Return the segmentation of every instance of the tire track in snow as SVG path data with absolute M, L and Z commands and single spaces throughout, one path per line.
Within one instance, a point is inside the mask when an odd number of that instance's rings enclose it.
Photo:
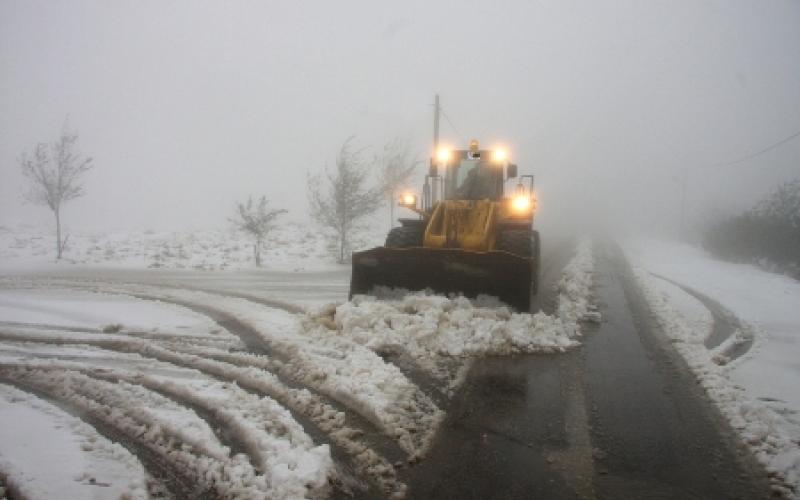
M 11 377 L 5 369 L 0 367 L 0 382 L 4 383 L 41 399 L 55 406 L 91 426 L 101 435 L 110 441 L 119 443 L 138 459 L 147 473 L 159 483 L 176 498 L 218 498 L 206 491 L 198 491 L 196 479 L 187 475 L 177 467 L 136 437 L 129 435 L 125 432 L 108 424 L 96 413 L 79 407 L 68 401 L 66 397 L 52 388 L 48 388 L 28 381 L 23 381 L 18 377 Z
M 405 350 L 399 348 L 391 352 L 381 352 L 377 353 L 383 360 L 394 365 L 413 383 L 429 396 L 433 398 L 436 403 L 446 403 L 449 398 L 445 394 L 440 388 L 441 382 L 437 380 L 422 368 L 418 364 Z M 250 294 L 231 291 L 189 286 L 183 287 L 168 285 L 158 285 L 177 290 L 191 290 L 233 298 L 243 299 L 266 307 L 280 309 L 293 314 L 307 314 L 308 310 L 301 306 L 274 299 L 265 298 Z
M 262 472 L 257 455 L 246 443 L 246 438 L 237 433 L 235 428 L 231 429 L 228 421 L 220 417 L 218 413 L 219 408 L 215 408 L 198 398 L 190 399 L 170 388 L 169 384 L 161 384 L 142 376 L 120 374 L 116 371 L 104 369 L 99 370 L 91 367 L 79 368 L 74 369 L 91 378 L 117 384 L 124 382 L 131 385 L 137 385 L 155 393 L 191 410 L 207 423 L 221 444 L 229 448 L 231 456 L 238 454 L 245 455 L 253 468 L 258 472 Z
M 189 354 L 185 355 L 163 348 L 143 344 L 138 346 L 130 339 L 79 339 L 54 336 L 32 337 L 17 333 L 0 330 L 0 340 L 5 340 L 60 345 L 87 345 L 122 353 L 137 354 L 143 357 L 182 367 L 196 370 L 216 380 L 235 383 L 242 389 L 254 395 L 270 397 L 288 409 L 294 418 L 316 442 L 330 444 L 333 458 L 343 464 L 350 464 L 350 469 L 344 470 L 346 477 L 351 469 L 359 477 L 368 481 L 386 494 L 401 494 L 407 488 L 399 479 L 391 462 L 375 451 L 364 438 L 364 432 L 346 425 L 343 413 L 321 401 L 319 397 L 310 391 L 283 386 L 278 379 L 270 383 L 258 378 L 275 375 L 255 367 L 246 368 Z M 362 486 L 343 476 L 344 485 L 357 488 Z M 354 492 L 355 496 L 366 494 L 366 498 L 372 498 L 371 489 L 367 486 L 363 492 Z M 399 460 L 395 451 L 393 455 Z
M 383 360 L 396 366 L 405 376 L 438 404 L 445 404 L 449 399 L 440 388 L 441 382 L 437 380 L 420 367 L 416 361 L 402 349 L 398 348 L 392 352 L 381 352 L 377 353 Z M 153 286 L 175 290 L 190 290 L 232 298 L 243 299 L 253 303 L 271 308 L 278 309 L 294 314 L 305 314 L 309 311 L 302 306 L 274 299 L 267 298 L 245 293 L 191 286 L 180 286 L 159 284 Z M 204 315 L 205 311 L 194 310 Z M 221 326 L 225 326 L 218 322 Z
M 258 475 L 242 455 L 231 456 L 229 450 L 218 443 L 207 424 L 193 412 L 137 385 L 107 383 L 71 369 L 49 370 L 40 367 L 23 368 L 0 365 L 0 374 L 48 394 L 97 419 L 160 457 L 163 463 L 169 463 L 185 479 L 194 483 L 193 489 L 181 493 L 181 498 L 261 498 L 274 492 L 285 491 L 277 482 L 270 482 L 267 477 Z
M 223 328 L 240 339 L 250 353 L 274 358 L 279 363 L 271 363 L 267 366 L 259 367 L 271 372 L 283 383 L 291 388 L 309 390 L 325 401 L 329 405 L 344 413 L 350 424 L 364 431 L 370 438 L 371 446 L 393 461 L 402 459 L 402 453 L 390 436 L 386 436 L 376 423 L 356 406 L 343 399 L 341 394 L 324 394 L 312 385 L 305 384 L 297 370 L 293 370 L 293 364 L 289 355 L 278 350 L 273 349 L 269 342 L 262 337 L 256 329 L 223 310 L 183 300 L 120 290 L 113 292 L 126 295 L 143 300 L 167 303 L 183 307 L 210 318 Z M 98 289 L 97 293 L 108 293 Z
M 293 436 L 302 442 L 302 436 L 297 436 L 295 432 L 272 413 L 275 409 L 262 404 L 262 400 L 242 391 L 239 395 L 229 392 L 232 388 L 226 388 L 226 395 L 240 400 L 243 394 L 254 399 L 241 411 L 257 413 L 263 411 L 265 416 L 260 424 L 257 418 L 244 419 L 238 411 L 232 411 L 224 406 L 224 401 L 213 401 L 203 396 L 194 388 L 156 379 L 147 375 L 120 372 L 103 368 L 99 369 L 89 366 L 76 366 L 72 364 L 61 366 L 48 364 L 34 369 L 45 371 L 72 370 L 77 371 L 91 378 L 117 384 L 123 382 L 129 385 L 138 386 L 160 395 L 183 407 L 190 409 L 206 422 L 220 443 L 229 449 L 231 457 L 241 454 L 247 457 L 250 466 L 256 473 L 264 475 L 270 467 L 270 460 L 275 458 L 277 450 L 269 448 L 269 442 L 265 450 L 260 441 L 260 435 L 265 430 L 261 427 L 266 424 L 269 428 L 267 434 L 274 436 Z M 317 496 L 314 491 L 307 492 L 313 498 Z M 234 387 L 235 392 L 240 389 Z
M 279 341 L 282 347 L 278 352 L 273 351 L 269 341 L 257 330 L 228 312 L 203 303 L 197 303 L 182 297 L 167 297 L 138 290 L 126 289 L 122 286 L 94 281 L 81 288 L 95 293 L 125 295 L 140 299 L 169 303 L 189 309 L 209 317 L 227 330 L 241 338 L 249 350 L 262 354 L 278 354 L 274 362 L 266 369 L 290 387 L 309 391 L 335 410 L 340 410 L 346 417 L 346 424 L 357 427 L 353 430 L 364 444 L 354 447 L 346 442 L 349 455 L 364 455 L 357 449 L 364 447 L 372 452 L 377 451 L 392 462 L 398 463 L 406 458 L 401 449 L 411 454 L 411 461 L 416 460 L 419 453 L 424 453 L 427 431 L 430 425 L 426 400 L 430 397 L 415 385 L 411 385 L 419 393 L 411 400 L 415 413 L 409 413 L 407 417 L 396 411 L 402 408 L 391 409 L 392 413 L 379 418 L 374 415 L 372 409 L 350 395 L 329 384 L 316 385 L 313 379 L 306 370 L 313 367 L 313 359 L 311 367 L 302 368 L 292 363 L 291 356 L 297 347 L 290 342 Z M 396 473 L 387 461 L 382 467 L 372 467 L 373 473 L 379 469 L 379 482 L 384 490 L 396 480 Z M 391 427 L 383 427 L 385 417 L 390 419 Z M 368 462 L 374 464 L 386 460 L 370 458 Z M 100 345 L 93 342 L 89 344 L 110 349 L 110 344 Z M 410 418 L 416 419 L 422 417 L 421 421 L 403 420 Z M 419 443 L 414 444 L 419 436 L 424 439 Z M 139 353 L 151 358 L 151 353 Z
M 106 334 L 116 334 L 129 337 L 167 342 L 171 342 L 190 341 L 199 343 L 232 345 L 233 341 L 238 343 L 238 338 L 229 334 L 230 338 L 201 335 L 165 334 L 123 330 L 116 332 L 107 332 L 102 329 L 41 323 L 32 323 L 0 320 L 0 328 L 4 327 L 30 329 L 36 330 L 108 335 Z
M 419 409 L 416 413 L 400 408 L 390 408 L 391 414 L 377 414 L 369 404 L 329 383 L 319 374 L 310 375 L 309 372 L 316 372 L 318 367 L 313 360 L 308 359 L 302 366 L 293 357 L 302 352 L 302 348 L 290 342 L 282 341 L 277 343 L 280 347 L 274 346 L 255 328 L 225 310 L 182 298 L 170 297 L 138 290 L 130 290 L 129 286 L 152 289 L 155 285 L 127 285 L 123 283 L 109 283 L 97 280 L 59 280 L 60 285 L 89 291 L 94 293 L 124 295 L 148 301 L 162 302 L 183 307 L 208 317 L 231 333 L 239 337 L 251 353 L 268 355 L 275 361 L 265 368 L 272 372 L 286 385 L 296 388 L 304 388 L 325 399 L 327 403 L 339 409 L 351 418 L 355 426 L 364 430 L 381 452 L 393 461 L 401 456 L 391 449 L 398 446 L 412 457 L 424 455 L 431 438 L 424 429 L 433 425 L 427 415 L 431 410 L 434 414 L 439 411 L 434 400 L 445 400 L 441 394 L 429 394 L 419 386 L 435 387 L 435 382 L 426 379 L 427 375 L 420 372 L 414 373 L 407 364 L 402 366 L 384 361 L 386 365 L 394 366 L 405 377 L 404 370 L 417 380 L 406 379 L 418 393 L 411 397 L 413 407 Z M 192 290 L 158 285 L 165 290 L 181 291 Z M 359 345 L 357 347 L 376 354 L 371 350 Z M 213 291 L 213 295 L 224 296 Z M 262 305 L 269 300 L 261 300 Z
M 15 368 L 33 368 L 43 371 L 70 370 L 79 372 L 91 378 L 115 384 L 122 382 L 142 387 L 191 410 L 207 423 L 221 444 L 229 448 L 231 455 L 242 454 L 247 456 L 254 469 L 258 470 L 258 464 L 242 437 L 227 428 L 228 423 L 218 417 L 216 409 L 196 399 L 191 400 L 171 389 L 168 384 L 159 384 L 142 376 L 122 374 L 115 370 L 93 367 L 89 365 L 78 366 L 77 364 L 62 367 L 49 365 L 35 366 L 18 363 L 0 363 L 0 367 Z M 42 359 L 49 359 L 53 356 L 47 356 Z
M 718 349 L 720 351 L 713 360 L 718 364 L 726 364 L 746 354 L 754 344 L 754 335 L 751 327 L 742 322 L 734 313 L 713 299 L 687 286 L 655 273 L 649 273 L 653 276 L 661 280 L 672 284 L 702 303 L 712 316 L 713 322 L 712 332 L 704 340 L 704 344 L 707 349 L 712 350 Z
M 371 422 L 355 411 L 345 411 L 349 407 L 344 407 L 331 399 L 313 391 L 308 391 L 313 393 L 321 402 L 331 407 L 344 415 L 345 425 L 361 430 L 365 441 L 373 449 L 379 452 L 392 461 L 399 461 L 408 457 L 396 444 L 392 439 L 387 436 Z M 250 353 L 238 353 L 184 346 L 176 349 L 187 354 L 231 364 L 240 368 L 247 369 L 252 368 L 267 371 L 272 374 L 277 375 L 276 371 L 280 371 L 283 367 L 277 366 L 267 357 L 254 355 Z M 304 386 L 286 385 L 292 389 L 308 389 Z
M 303 368 L 296 365 L 291 355 L 292 348 L 275 349 L 268 340 L 264 339 L 257 329 L 240 320 L 233 315 L 220 309 L 182 299 L 144 294 L 139 292 L 116 289 L 112 293 L 126 295 L 143 300 L 162 302 L 187 308 L 197 313 L 205 315 L 229 332 L 240 338 L 249 352 L 253 354 L 264 356 L 270 362 L 259 367 L 268 371 L 274 375 L 284 384 L 291 388 L 307 390 L 315 394 L 327 404 L 344 413 L 352 425 L 364 431 L 371 441 L 371 446 L 392 461 L 404 460 L 403 452 L 414 455 L 414 451 L 404 448 L 399 441 L 401 437 L 391 434 L 372 413 L 362 408 L 346 394 L 338 390 L 327 390 L 314 382 L 317 378 L 307 376 Z M 110 293 L 99 288 L 96 293 Z
M 267 298 L 245 293 L 191 286 L 180 286 L 161 284 L 153 285 L 154 286 L 176 290 L 186 290 L 195 291 L 218 295 L 231 298 L 238 298 L 272 308 L 280 309 L 293 314 L 301 314 L 308 311 L 302 306 L 279 300 Z M 144 282 L 140 285 L 146 285 Z

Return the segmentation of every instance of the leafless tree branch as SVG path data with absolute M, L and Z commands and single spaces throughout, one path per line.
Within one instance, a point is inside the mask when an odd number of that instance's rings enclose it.
M 92 158 L 82 156 L 77 150 L 78 135 L 68 130 L 65 126 L 58 140 L 51 144 L 38 143 L 31 152 L 23 152 L 19 160 L 22 172 L 28 181 L 28 190 L 24 196 L 27 201 L 39 205 L 45 205 L 54 213 L 56 220 L 56 241 L 57 259 L 61 258 L 67 240 L 62 241 L 61 232 L 61 209 L 63 204 L 84 195 L 82 180 L 83 175 L 92 168 Z
M 308 176 L 308 197 L 312 218 L 322 226 L 333 230 L 338 263 L 344 263 L 349 257 L 352 234 L 358 230 L 358 222 L 376 210 L 380 206 L 385 190 L 381 187 L 368 187 L 369 169 L 363 157 L 364 149 L 353 150 L 352 143 L 354 138 L 350 137 L 344 143 L 337 157 L 335 170 L 332 172 L 325 168 L 322 173 Z
M 269 202 L 264 195 L 259 200 L 257 204 L 254 205 L 252 197 L 249 197 L 246 203 L 238 203 L 235 217 L 228 220 L 238 229 L 246 233 L 253 237 L 253 244 L 254 258 L 256 266 L 261 266 L 261 251 L 265 240 L 270 232 L 274 227 L 273 221 L 280 215 L 287 213 L 286 209 L 268 209 Z

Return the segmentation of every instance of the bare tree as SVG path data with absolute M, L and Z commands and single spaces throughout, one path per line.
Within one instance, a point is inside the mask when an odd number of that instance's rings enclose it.
M 32 152 L 23 152 L 19 161 L 23 173 L 29 183 L 29 189 L 25 196 L 28 201 L 36 204 L 48 206 L 56 217 L 56 248 L 57 259 L 61 259 L 68 237 L 62 240 L 61 221 L 61 209 L 63 204 L 84 195 L 82 180 L 83 174 L 92 168 L 92 158 L 83 156 L 76 151 L 78 135 L 69 131 L 65 125 L 58 140 L 51 144 L 38 143 Z
M 406 186 L 422 161 L 412 155 L 408 140 L 396 138 L 384 145 L 382 155 L 376 160 L 380 165 L 381 180 L 389 206 L 390 228 L 395 224 L 394 209 L 401 189 Z
M 251 195 L 245 203 L 238 203 L 235 217 L 230 219 L 231 223 L 238 229 L 252 236 L 254 240 L 253 244 L 254 258 L 256 266 L 261 267 L 261 250 L 268 234 L 274 227 L 273 221 L 280 215 L 288 212 L 284 209 L 268 209 L 269 201 L 263 195 L 256 205 L 254 203 Z
M 354 232 L 360 229 L 359 222 L 366 216 L 372 213 L 380 206 L 384 191 L 379 187 L 368 187 L 368 167 L 363 158 L 363 150 L 352 150 L 352 136 L 342 146 L 336 161 L 336 170 L 332 173 L 326 169 L 322 173 L 308 176 L 308 193 L 311 215 L 316 222 L 334 231 L 334 243 L 336 247 L 337 261 L 342 264 L 347 261 L 351 247 L 351 239 Z

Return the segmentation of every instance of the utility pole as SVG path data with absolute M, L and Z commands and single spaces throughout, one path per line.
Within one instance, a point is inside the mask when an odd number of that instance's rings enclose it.
M 689 168 L 684 167 L 681 179 L 678 182 L 681 188 L 681 200 L 680 223 L 680 237 L 683 238 L 686 236 L 686 213 L 687 193 L 689 181 Z
M 434 131 L 433 150 L 435 155 L 438 150 L 439 140 L 439 132 L 440 110 L 441 110 L 440 105 L 439 95 L 437 93 L 435 96 L 435 100 L 434 121 Z
M 681 204 L 681 236 L 685 238 L 686 230 L 686 223 L 685 219 L 686 209 L 686 201 L 688 182 L 688 169 L 684 168 L 683 178 L 681 185 L 682 189 Z
M 671 178 L 680 188 L 680 214 L 679 227 L 678 229 L 680 238 L 686 236 L 686 227 L 687 197 L 688 197 L 687 193 L 689 185 L 689 167 L 684 167 L 680 175 L 675 175 Z

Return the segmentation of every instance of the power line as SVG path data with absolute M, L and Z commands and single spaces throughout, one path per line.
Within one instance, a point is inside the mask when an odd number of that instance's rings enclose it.
M 736 159 L 728 161 L 715 163 L 710 165 L 707 165 L 706 168 L 710 168 L 728 166 L 739 164 L 773 150 L 790 141 L 800 136 L 800 131 L 798 131 L 793 134 L 765 148 L 758 151 Z
M 464 139 L 462 135 L 455 126 L 448 115 L 444 110 L 444 109 L 440 107 L 441 114 L 443 115 L 445 119 L 456 134 L 463 143 Z

